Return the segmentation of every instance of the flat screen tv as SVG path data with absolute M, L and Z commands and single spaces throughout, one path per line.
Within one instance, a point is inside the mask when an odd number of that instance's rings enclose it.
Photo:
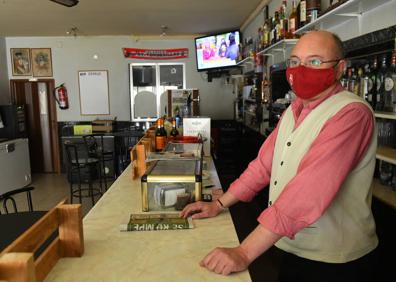
M 237 60 L 239 53 L 239 45 L 241 41 L 241 36 L 239 30 L 224 32 L 195 38 L 195 45 L 197 64 L 197 71 L 203 71 L 233 67 L 237 64 Z

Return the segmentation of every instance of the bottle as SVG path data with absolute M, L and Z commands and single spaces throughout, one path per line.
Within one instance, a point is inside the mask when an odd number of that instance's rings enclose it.
M 263 42 L 263 48 L 267 48 L 270 44 L 270 36 L 269 21 L 270 20 L 266 19 L 263 27 L 263 38 L 262 36 Z
M 162 118 L 159 118 L 157 121 L 157 128 L 155 134 L 155 150 L 158 152 L 162 151 L 165 147 L 167 139 L 167 136 L 166 132 L 164 128 L 164 122 Z
M 387 70 L 386 61 L 386 55 L 384 55 L 382 59 L 382 62 L 380 70 L 378 71 L 377 78 L 377 93 L 376 106 L 375 110 L 378 111 L 382 111 L 384 110 L 385 102 L 385 97 L 384 93 L 385 91 L 384 82 L 384 78 Z
M 295 38 L 295 34 L 294 33 L 298 27 L 299 24 L 298 21 L 296 6 L 295 0 L 293 0 L 292 3 L 292 9 L 291 13 L 289 17 L 288 30 L 288 38 Z
M 301 0 L 299 6 L 300 4 L 300 26 L 298 27 L 302 27 L 307 23 L 306 12 L 306 2 L 305 0 Z
M 371 105 L 372 103 L 372 96 L 369 96 L 369 85 L 371 80 L 370 79 L 370 68 L 369 64 L 366 64 L 364 67 L 364 71 L 363 75 L 360 80 L 360 96 L 367 102 Z
M 377 57 L 374 57 L 370 73 L 370 79 L 368 83 L 368 94 L 369 98 L 371 95 L 371 103 L 372 107 L 375 111 L 376 107 L 377 95 L 377 72 L 378 74 L 377 65 Z
M 363 77 L 363 71 L 362 67 L 359 67 L 357 73 L 355 85 L 354 92 L 357 96 L 359 96 L 364 97 L 362 96 L 361 85 L 361 80 Z
M 343 74 L 340 81 L 342 87 L 347 90 L 348 88 L 348 79 L 347 70 L 346 67 L 343 71 Z
M 179 131 L 177 129 L 176 119 L 173 119 L 172 122 L 172 129 L 170 133 L 170 136 L 175 137 L 179 135 Z
M 392 112 L 395 110 L 396 96 L 396 90 L 395 86 L 396 80 L 396 51 L 394 51 L 392 55 L 391 65 L 385 75 L 384 80 L 384 92 L 385 104 L 384 111 Z
M 354 68 L 352 67 L 348 69 L 348 74 L 347 89 L 348 91 L 353 93 L 355 84 L 354 77 Z

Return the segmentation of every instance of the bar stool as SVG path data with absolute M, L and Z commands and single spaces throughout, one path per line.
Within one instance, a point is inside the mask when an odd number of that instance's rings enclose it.
M 67 166 L 68 178 L 70 185 L 70 191 L 71 203 L 73 203 L 73 198 L 78 196 L 80 204 L 82 203 L 82 197 L 90 197 L 94 206 L 95 202 L 94 196 L 102 195 L 102 179 L 101 172 L 100 163 L 99 159 L 90 157 L 87 154 L 86 157 L 79 157 L 78 152 L 78 145 L 70 143 L 64 143 L 65 148 L 67 160 Z M 96 179 L 99 179 L 99 188 L 94 188 L 93 184 Z M 77 177 L 77 182 L 78 188 L 76 189 L 73 188 L 73 184 L 75 184 L 74 177 Z M 88 188 L 82 188 L 82 184 L 88 184 Z M 87 195 L 83 195 L 82 191 L 87 191 Z M 99 173 L 99 177 L 97 177 L 97 173 Z
M 114 166 L 115 155 L 113 150 L 105 150 L 104 143 L 104 134 L 91 134 L 89 135 L 84 135 L 83 137 L 87 152 L 88 152 L 88 156 L 92 158 L 96 158 L 100 160 L 101 170 L 101 175 L 105 186 L 105 190 L 107 190 L 107 180 L 110 178 L 115 179 L 116 177 Z M 110 168 L 108 168 L 108 165 L 113 166 Z M 97 142 L 99 138 L 99 143 Z M 112 172 L 112 175 L 109 173 Z

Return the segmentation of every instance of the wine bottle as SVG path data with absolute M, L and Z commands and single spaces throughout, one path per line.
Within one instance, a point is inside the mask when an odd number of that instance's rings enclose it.
M 385 75 L 384 80 L 384 92 L 385 104 L 384 111 L 392 112 L 395 110 L 396 96 L 396 90 L 395 86 L 396 80 L 396 52 L 393 52 L 392 58 L 391 65 Z
M 370 102 L 374 110 L 376 109 L 377 95 L 377 72 L 378 74 L 377 65 L 377 57 L 375 57 L 373 61 L 369 77 L 370 77 L 369 83 L 368 86 L 368 96 L 371 97 Z
M 155 134 L 155 148 L 157 152 L 158 152 L 162 151 L 165 147 L 167 139 L 167 135 L 165 130 L 164 127 L 164 122 L 162 118 L 159 118 L 157 121 L 157 128 Z
M 383 111 L 385 106 L 385 98 L 384 94 L 385 90 L 384 83 L 385 74 L 387 70 L 386 61 L 386 55 L 384 55 L 382 59 L 382 62 L 380 70 L 378 71 L 377 78 L 377 92 L 376 111 Z
M 173 119 L 172 122 L 172 129 L 170 133 L 170 136 L 175 137 L 179 135 L 179 131 L 177 130 L 176 119 Z

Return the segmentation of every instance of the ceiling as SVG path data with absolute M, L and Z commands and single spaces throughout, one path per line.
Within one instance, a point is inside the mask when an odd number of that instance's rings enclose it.
M 0 36 L 4 37 L 23 36 L 66 36 L 66 32 L 75 27 L 77 35 L 87 36 L 98 35 L 124 35 L 147 36 L 158 36 L 162 33 L 161 25 L 167 26 L 166 32 L 167 36 L 185 36 L 203 34 L 236 28 L 240 27 L 256 9 L 263 0 L 81 0 L 76 6 L 69 8 L 48 0 L 0 0 Z

